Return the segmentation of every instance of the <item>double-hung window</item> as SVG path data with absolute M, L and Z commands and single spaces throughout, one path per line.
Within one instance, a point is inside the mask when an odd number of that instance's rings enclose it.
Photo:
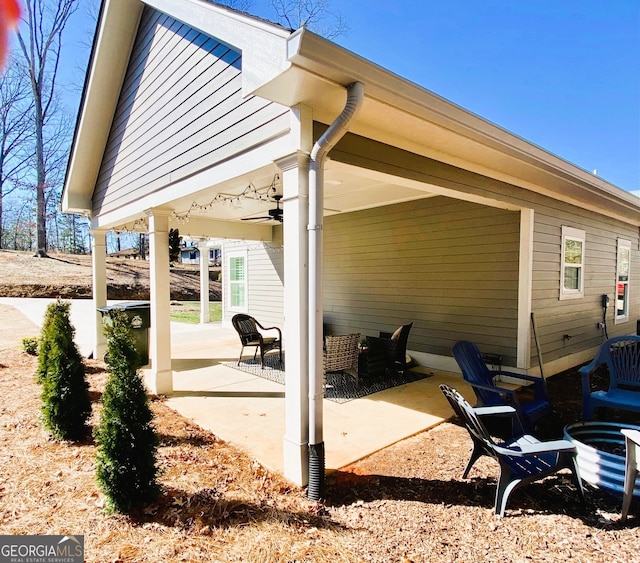
M 247 256 L 246 252 L 233 252 L 228 254 L 229 290 L 229 299 L 228 303 L 229 309 L 233 311 L 247 312 Z
M 626 321 L 629 317 L 629 284 L 631 257 L 631 241 L 618 238 L 617 259 L 616 288 L 615 317 L 615 322 Z
M 585 231 L 570 227 L 562 226 L 562 242 L 560 299 L 578 299 L 584 297 L 584 268 L 585 246 Z

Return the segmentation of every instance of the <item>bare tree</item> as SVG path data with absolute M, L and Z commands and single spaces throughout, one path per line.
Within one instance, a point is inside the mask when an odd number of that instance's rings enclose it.
M 24 27 L 18 31 L 18 42 L 27 65 L 34 103 L 33 120 L 35 148 L 37 249 L 36 255 L 45 257 L 47 252 L 46 227 L 46 193 L 49 186 L 47 164 L 46 129 L 54 123 L 57 116 L 55 98 L 57 73 L 61 54 L 61 42 L 64 29 L 69 17 L 76 11 L 78 4 L 77 0 L 29 0 L 24 3 Z
M 214 0 L 218 3 L 227 6 L 236 10 L 241 11 L 247 12 L 251 8 L 253 4 L 252 0 L 224 0 L 220 1 Z
M 305 27 L 312 31 L 329 39 L 333 39 L 347 33 L 348 27 L 341 14 L 331 10 L 331 0 L 271 0 L 271 4 L 280 22 L 294 29 Z
M 6 247 L 15 250 L 31 250 L 33 242 L 33 229 L 34 225 L 30 219 L 33 213 L 33 202 L 28 198 L 12 198 L 5 211 L 5 219 L 3 229 Z
M 14 60 L 9 60 L 8 65 L 5 70 L 0 76 L 0 226 L 4 225 L 4 206 L 5 198 L 23 185 L 32 159 L 32 130 L 30 119 L 33 108 L 29 85 L 24 70 L 18 67 L 18 63 Z M 0 228 L 0 248 L 4 248 L 3 232 Z

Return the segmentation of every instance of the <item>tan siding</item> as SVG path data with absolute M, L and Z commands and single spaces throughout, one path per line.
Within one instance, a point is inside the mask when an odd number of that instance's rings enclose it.
M 228 253 L 238 250 L 247 252 L 248 314 L 252 315 L 264 326 L 279 326 L 282 330 L 284 319 L 283 315 L 284 305 L 283 279 L 284 255 L 282 248 L 274 245 L 258 243 L 249 243 L 242 241 L 227 241 L 224 246 L 224 252 Z M 223 318 L 226 322 L 230 322 L 233 312 L 228 311 L 228 303 L 223 298 Z M 228 287 L 228 269 L 223 267 L 223 287 Z
M 146 7 L 141 23 L 116 111 L 94 194 L 93 207 L 96 214 L 107 212 L 260 144 L 289 130 L 288 109 L 255 97 L 241 98 L 241 55 L 227 46 L 159 12 Z
M 640 246 L 638 229 L 623 222 L 603 216 L 597 213 L 549 198 L 541 194 L 498 181 L 350 134 L 347 134 L 330 154 L 334 160 L 416 180 L 455 190 L 464 198 L 466 194 L 503 202 L 534 210 L 534 240 L 532 306 L 545 362 L 550 362 L 571 354 L 593 349 L 600 344 L 602 335 L 595 325 L 603 318 L 599 298 L 604 292 L 613 297 L 617 238 L 631 240 L 630 322 L 614 325 L 611 306 L 608 319 L 609 336 L 636 332 L 636 322 L 640 317 Z M 586 231 L 585 298 L 578 300 L 559 300 L 561 233 L 562 224 Z M 438 322 L 429 339 L 438 344 L 442 353 L 446 353 L 448 341 L 440 336 L 451 326 L 469 326 L 468 335 L 477 340 L 486 339 L 487 329 L 475 321 L 475 312 L 467 321 L 463 312 L 447 311 L 430 319 Z M 376 228 L 368 235 L 363 231 L 359 233 L 360 244 L 380 243 L 388 229 L 382 218 Z M 487 316 L 503 309 L 498 305 L 495 311 L 490 304 L 491 294 L 483 296 L 475 279 L 468 289 L 473 301 L 485 300 Z M 450 215 L 446 208 L 450 201 L 446 197 L 427 200 L 432 211 L 444 217 Z M 424 264 L 437 262 L 435 248 L 432 255 L 426 246 Z M 425 221 L 424 228 L 433 231 L 440 228 L 440 222 Z M 515 262 L 504 272 L 504 276 L 518 275 Z M 514 328 L 502 341 L 509 346 L 515 336 Z M 313 134 L 319 136 L 326 126 L 317 123 Z M 537 363 L 533 341 L 530 355 L 533 365 Z M 442 234 L 446 237 L 455 227 L 448 225 Z M 504 266 L 501 262 L 495 270 L 503 273 Z M 415 248 L 416 241 L 408 241 L 408 247 Z M 501 221 L 495 220 L 496 229 L 501 229 Z M 458 249 L 454 248 L 449 256 L 454 256 Z M 461 222 L 463 232 L 468 223 Z M 506 298 L 506 302 L 512 303 L 514 298 Z M 499 259 L 493 255 L 494 264 Z M 347 327 L 347 319 L 342 326 Z
M 496 351 L 514 359 L 516 345 L 519 214 L 444 198 L 433 199 L 331 217 L 325 220 L 325 264 L 324 268 L 325 320 L 331 332 L 340 333 L 356 331 L 371 335 L 390 330 L 405 322 L 414 321 L 408 347 L 416 351 L 446 355 L 457 340 L 472 337 L 487 351 Z
M 602 320 L 603 312 L 600 306 L 600 296 L 607 293 L 612 299 L 607 315 L 608 335 L 636 333 L 636 320 L 640 318 L 640 255 L 637 229 L 586 210 L 575 210 L 567 205 L 561 209 L 543 208 L 536 214 L 535 240 L 536 248 L 545 250 L 534 255 L 534 278 L 533 306 L 536 313 L 545 359 L 552 360 L 574 352 L 598 346 L 602 339 L 602 332 L 595 326 Z M 561 229 L 563 225 L 584 230 L 586 235 L 584 284 L 585 294 L 584 299 L 559 301 L 560 274 Z M 615 286 L 617 238 L 630 239 L 632 251 L 630 318 L 628 322 L 613 324 L 613 299 Z

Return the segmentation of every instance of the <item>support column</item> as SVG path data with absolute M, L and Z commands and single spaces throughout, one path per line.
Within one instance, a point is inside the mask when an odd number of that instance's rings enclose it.
M 101 229 L 91 229 L 92 259 L 92 283 L 93 305 L 95 316 L 95 329 L 93 351 L 93 358 L 101 360 L 106 352 L 107 346 L 107 341 L 103 330 L 102 315 L 97 308 L 106 306 L 107 302 L 106 248 L 106 231 Z
M 307 231 L 308 217 L 308 153 L 299 152 L 277 162 L 282 172 L 284 222 L 283 227 L 285 301 L 284 306 L 284 333 L 286 354 L 285 373 L 285 433 L 283 437 L 284 471 L 287 478 L 302 486 L 308 484 L 308 453 L 309 413 L 308 398 L 309 389 L 308 372 L 308 235 Z
M 531 368 L 531 323 L 532 303 L 533 271 L 534 227 L 534 210 L 526 208 L 520 211 L 520 236 L 519 259 L 518 300 L 517 367 L 527 370 Z
M 206 240 L 198 242 L 198 247 L 200 255 L 200 324 L 210 323 L 209 292 L 209 250 Z
M 167 394 L 173 391 L 173 375 L 171 365 L 170 306 L 169 247 L 169 216 L 171 211 L 166 209 L 152 209 L 147 212 L 149 220 L 150 278 L 151 317 L 150 322 L 150 354 L 151 376 L 148 382 L 152 393 L 159 394 Z

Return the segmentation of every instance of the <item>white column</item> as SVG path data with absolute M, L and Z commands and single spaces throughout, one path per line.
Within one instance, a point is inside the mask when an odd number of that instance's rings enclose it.
M 200 324 L 210 323 L 209 292 L 209 250 L 206 239 L 203 241 L 199 242 L 198 246 L 200 255 Z
M 285 372 L 285 434 L 283 438 L 284 466 L 285 477 L 302 486 L 308 483 L 308 436 L 309 430 L 308 397 L 309 390 L 308 371 L 308 238 L 307 230 L 308 218 L 308 154 L 299 152 L 277 162 L 282 172 L 284 222 L 283 226 L 284 268 L 284 287 L 285 291 L 284 310 L 284 334 L 286 355 Z
M 517 368 L 527 369 L 531 368 L 531 321 L 532 303 L 533 271 L 534 227 L 534 209 L 523 208 L 520 214 L 520 237 L 518 291 L 518 322 L 517 355 Z
M 173 392 L 173 382 L 171 364 L 170 309 L 169 245 L 168 234 L 170 209 L 152 209 L 147 212 L 149 220 L 150 276 L 151 317 L 150 322 L 150 354 L 151 376 L 148 382 L 152 393 L 159 394 L 165 394 Z
M 106 248 L 106 231 L 101 229 L 91 229 L 92 240 L 92 282 L 93 304 L 95 315 L 95 330 L 93 352 L 93 359 L 103 359 L 105 353 L 107 348 L 107 341 L 103 330 L 102 315 L 97 308 L 106 306 L 107 302 Z

